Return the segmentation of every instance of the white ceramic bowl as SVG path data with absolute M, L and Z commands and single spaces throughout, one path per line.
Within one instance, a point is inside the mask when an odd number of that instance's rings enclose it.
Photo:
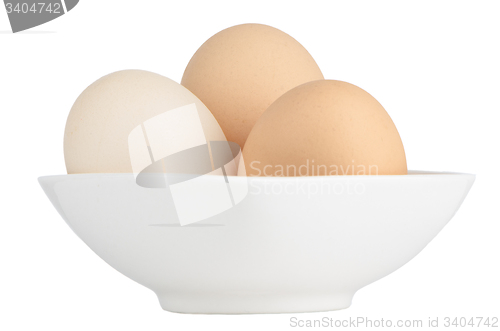
M 455 214 L 474 181 L 475 176 L 470 174 L 413 172 L 403 176 L 344 176 L 287 178 L 231 177 L 233 188 L 248 186 L 248 195 L 233 208 L 202 221 L 185 226 L 179 226 L 174 205 L 165 190 L 138 187 L 132 174 L 92 174 L 39 177 L 39 182 L 55 207 L 70 227 L 92 250 L 113 267 L 133 280 L 151 289 L 158 295 L 162 308 L 169 311 L 188 313 L 272 313 L 326 311 L 349 307 L 355 291 L 400 268 L 421 251 Z M 208 189 L 217 181 L 217 176 L 204 176 L 202 180 Z M 202 208 L 205 201 L 191 201 L 193 208 Z

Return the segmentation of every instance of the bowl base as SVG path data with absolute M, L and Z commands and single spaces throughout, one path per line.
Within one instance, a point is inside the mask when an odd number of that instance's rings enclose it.
M 317 294 L 277 295 L 229 294 L 225 295 L 221 294 L 157 294 L 162 308 L 167 311 L 179 313 L 196 314 L 261 314 L 294 313 L 319 312 L 338 310 L 348 308 L 351 304 L 354 293 L 350 294 Z

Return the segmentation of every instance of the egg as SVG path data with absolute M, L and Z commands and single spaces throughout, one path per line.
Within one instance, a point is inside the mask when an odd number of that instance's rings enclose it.
M 84 90 L 73 105 L 67 120 L 64 136 L 64 155 L 68 174 L 85 173 L 128 173 L 137 172 L 151 163 L 153 158 L 158 158 L 201 145 L 210 141 L 226 141 L 222 130 L 212 114 L 200 100 L 183 86 L 163 76 L 150 72 L 139 70 L 125 70 L 110 74 L 99 79 Z
M 221 126 L 228 140 L 236 143 L 243 147 L 250 131 L 263 112 L 281 95 L 291 89 L 306 82 L 323 79 L 323 75 L 313 58 L 303 46 L 289 35 L 275 28 L 260 24 L 244 24 L 231 27 L 216 34 L 206 41 L 197 51 L 191 59 L 185 70 L 181 83 L 203 101 L 206 106 L 210 109 Z
M 276 100 L 261 116 L 250 133 L 243 151 L 246 174 L 250 176 L 307 176 L 330 175 L 400 175 L 407 174 L 407 167 L 405 153 L 401 138 L 391 118 L 379 102 L 363 89 L 346 82 L 331 80 L 321 80 L 303 84 L 289 91 Z

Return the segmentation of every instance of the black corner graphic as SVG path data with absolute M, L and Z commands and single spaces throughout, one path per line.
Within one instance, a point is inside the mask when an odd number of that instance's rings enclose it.
M 66 4 L 66 7 L 68 13 L 71 9 L 72 9 L 78 4 L 79 0 L 64 0 Z
M 26 30 L 45 23 L 57 18 L 63 15 L 72 9 L 78 4 L 79 0 L 58 0 L 4 0 L 4 3 L 12 29 L 14 33 Z

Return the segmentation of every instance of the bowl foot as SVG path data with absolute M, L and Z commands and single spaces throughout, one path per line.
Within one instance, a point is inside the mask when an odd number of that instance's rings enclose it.
M 257 314 L 280 313 L 294 313 L 313 312 L 330 311 L 348 308 L 351 304 L 354 293 L 345 294 L 341 293 L 337 294 L 295 294 L 291 295 L 287 294 L 275 295 L 239 294 L 206 294 L 157 294 L 162 308 L 167 311 L 179 313 L 198 314 Z

